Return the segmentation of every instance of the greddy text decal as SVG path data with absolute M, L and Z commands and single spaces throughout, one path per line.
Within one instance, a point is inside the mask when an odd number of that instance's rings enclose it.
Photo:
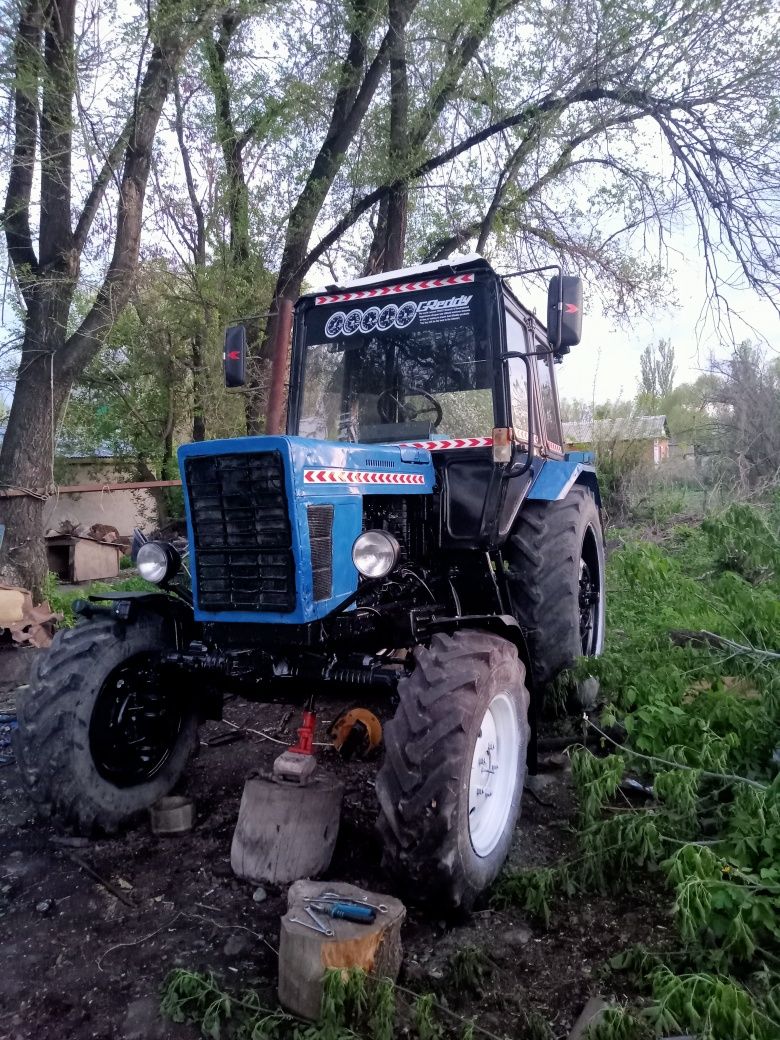
M 304 469 L 304 482 L 311 483 L 370 484 L 384 484 L 419 485 L 425 483 L 425 475 L 417 473 L 397 473 L 366 471 L 352 471 L 340 469 Z
M 454 321 L 468 316 L 473 295 L 461 295 L 443 299 L 426 299 L 419 301 L 406 301 L 400 304 L 390 303 L 381 308 L 375 305 L 365 309 L 357 308 L 347 311 L 335 311 L 326 321 L 324 329 L 326 337 L 330 339 L 349 336 L 358 333 L 367 335 L 376 332 L 383 333 L 393 328 L 401 330 L 408 328 L 416 320 L 422 325 Z
M 349 302 L 356 300 L 379 298 L 404 293 L 451 286 L 456 285 L 474 283 L 474 274 L 462 274 L 447 277 L 398 283 L 393 285 L 326 295 L 316 297 L 315 302 L 316 306 L 337 303 Z

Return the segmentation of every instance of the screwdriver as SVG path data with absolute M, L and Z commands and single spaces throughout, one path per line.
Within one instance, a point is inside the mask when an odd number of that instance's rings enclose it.
M 362 924 L 372 924 L 376 917 L 376 910 L 372 907 L 346 902 L 323 903 L 311 902 L 310 906 L 318 912 L 334 919 L 341 919 Z

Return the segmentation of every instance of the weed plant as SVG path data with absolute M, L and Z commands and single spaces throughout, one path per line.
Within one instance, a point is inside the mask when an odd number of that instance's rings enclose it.
M 550 924 L 557 902 L 579 891 L 625 887 L 652 870 L 664 879 L 679 934 L 680 950 L 675 956 L 642 951 L 638 966 L 630 951 L 612 961 L 614 971 L 632 971 L 646 998 L 634 1009 L 615 1007 L 591 1033 L 593 1040 L 641 1040 L 649 1036 L 688 1035 L 707 1040 L 778 1040 L 780 1036 L 780 777 L 776 768 L 780 743 L 780 505 L 767 511 L 740 503 L 695 528 L 678 528 L 664 546 L 632 541 L 614 555 L 608 568 L 609 644 L 604 656 L 581 670 L 597 676 L 608 701 L 600 726 L 587 722 L 603 738 L 597 754 L 580 747 L 572 753 L 572 772 L 579 803 L 579 851 L 571 861 L 553 867 L 503 874 L 492 894 L 494 905 L 518 905 Z M 615 798 L 626 773 L 640 780 L 653 796 L 642 807 Z M 626 744 L 618 749 L 601 728 L 621 722 L 627 734 Z M 680 640 L 680 634 L 704 632 L 723 638 L 709 643 Z

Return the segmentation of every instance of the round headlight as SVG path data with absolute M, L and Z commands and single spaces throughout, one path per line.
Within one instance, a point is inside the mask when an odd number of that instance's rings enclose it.
M 140 576 L 151 583 L 160 584 L 174 576 L 177 572 L 181 563 L 181 558 L 178 552 L 170 543 L 150 541 L 143 544 L 138 550 L 136 562 Z
M 400 554 L 400 547 L 398 542 L 392 534 L 383 530 L 370 530 L 361 534 L 354 543 L 352 551 L 353 562 L 361 575 L 371 578 L 380 578 L 389 574 L 396 564 Z

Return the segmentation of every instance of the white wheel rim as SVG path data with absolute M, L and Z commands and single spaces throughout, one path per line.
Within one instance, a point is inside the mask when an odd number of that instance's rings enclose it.
M 512 808 L 517 782 L 518 759 L 520 752 L 520 728 L 515 702 L 507 692 L 501 692 L 492 699 L 482 720 L 473 752 L 469 785 L 468 819 L 470 840 L 475 853 L 483 859 L 493 851 L 503 835 Z

